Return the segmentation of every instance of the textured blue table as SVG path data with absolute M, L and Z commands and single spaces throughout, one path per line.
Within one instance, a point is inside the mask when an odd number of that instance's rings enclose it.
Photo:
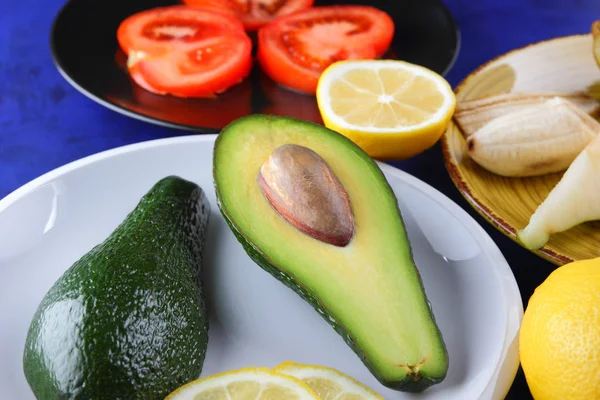
M 51 22 L 65 0 L 22 0 L 11 4 L 0 15 L 0 199 L 30 180 L 63 164 L 100 151 L 135 142 L 183 134 L 178 131 L 155 126 L 128 118 L 93 103 L 67 84 L 53 66 L 48 45 Z M 460 27 L 462 39 L 461 51 L 453 68 L 446 77 L 454 86 L 476 67 L 494 57 L 517 47 L 552 37 L 587 32 L 593 20 L 600 17 L 600 0 L 445 0 Z M 444 168 L 439 145 L 413 159 L 395 165 L 438 188 L 468 211 L 491 234 L 512 267 L 520 287 L 525 303 L 535 288 L 553 269 L 552 265 L 534 256 L 500 234 L 474 212 L 462 198 L 451 182 Z M 531 398 L 521 370 L 509 394 L 508 399 L 526 399 Z

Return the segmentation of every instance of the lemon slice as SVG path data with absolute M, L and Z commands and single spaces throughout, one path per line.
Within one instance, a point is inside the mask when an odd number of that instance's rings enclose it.
M 593 36 L 594 42 L 594 57 L 599 67 L 600 65 L 600 20 L 596 20 L 592 25 L 591 31 Z
M 351 377 L 335 369 L 326 367 L 313 365 L 296 363 L 291 361 L 287 361 L 275 367 L 274 371 L 284 374 L 290 375 L 300 379 L 317 392 L 321 399 L 327 400 L 331 399 L 340 400 L 383 400 L 383 397 Z
M 406 159 L 422 152 L 435 144 L 446 128 L 454 112 L 456 101 L 452 88 L 444 78 L 429 69 L 406 62 L 394 60 L 352 60 L 333 63 L 322 74 L 319 80 L 316 93 L 318 105 L 325 126 L 350 138 L 372 157 L 382 159 Z
M 307 385 L 300 380 L 288 375 L 281 374 L 266 368 L 245 368 L 210 376 L 185 384 L 167 396 L 164 400 L 277 400 L 281 399 L 292 400 L 320 400 L 319 396 Z

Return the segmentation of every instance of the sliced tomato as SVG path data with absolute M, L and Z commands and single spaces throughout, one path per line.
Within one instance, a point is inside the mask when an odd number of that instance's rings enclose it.
M 117 36 L 120 46 L 128 56 L 127 66 L 132 79 L 140 86 L 151 92 L 184 97 L 211 97 L 242 81 L 249 73 L 252 66 L 252 44 L 240 21 L 232 15 L 216 11 L 179 5 L 148 10 L 135 14 L 123 21 L 118 30 Z
M 376 8 L 368 6 L 359 6 L 342 5 L 315 7 L 279 18 L 270 24 L 260 29 L 258 33 L 258 47 L 257 58 L 263 70 L 272 79 L 281 85 L 300 92 L 311 94 L 315 93 L 318 80 L 323 70 L 336 61 L 352 59 L 372 59 L 382 56 L 390 46 L 394 33 L 394 22 L 388 14 Z
M 238 16 L 242 21 L 247 31 L 254 31 L 271 22 L 276 18 L 309 8 L 313 5 L 314 0 L 183 0 L 184 3 L 192 6 L 205 7 L 231 12 Z
M 183 0 L 183 3 L 187 5 L 196 7 L 205 8 L 212 10 L 218 11 L 232 15 L 236 17 L 241 20 L 240 16 L 239 16 L 237 11 L 238 7 L 235 0 Z

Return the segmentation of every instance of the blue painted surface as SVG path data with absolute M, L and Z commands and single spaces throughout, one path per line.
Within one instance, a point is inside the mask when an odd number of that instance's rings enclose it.
M 48 43 L 52 20 L 63 4 L 63 0 L 22 0 L 10 4 L 0 16 L 0 198 L 40 175 L 69 162 L 100 151 L 140 141 L 180 135 L 180 131 L 159 127 L 128 118 L 99 106 L 76 91 L 57 72 L 52 62 Z M 460 27 L 462 39 L 461 52 L 447 79 L 454 86 L 479 65 L 505 52 L 533 42 L 558 36 L 588 32 L 593 19 L 600 18 L 600 0 L 445 0 Z M 513 268 L 525 302 L 536 287 L 553 268 L 550 264 L 534 256 L 500 234 L 475 213 L 461 197 L 451 182 L 444 168 L 440 148 L 436 146 L 418 157 L 395 165 L 429 183 L 443 192 L 468 211 L 492 236 Z M 524 399 L 531 398 L 522 374 L 520 371 L 508 399 Z

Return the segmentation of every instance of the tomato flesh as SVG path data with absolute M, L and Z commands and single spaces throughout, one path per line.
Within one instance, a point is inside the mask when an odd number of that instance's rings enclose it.
M 162 57 L 142 61 L 135 64 L 129 69 L 133 78 L 143 82 L 140 86 L 149 86 L 154 92 L 163 94 L 167 93 L 181 97 L 211 97 L 240 82 L 248 75 L 252 66 L 252 59 L 248 50 L 248 55 L 240 58 L 239 55 L 251 47 L 242 42 L 240 38 L 228 37 L 220 41 L 211 43 L 204 47 L 196 47 L 185 53 L 173 54 L 170 58 Z M 235 70 L 235 74 L 224 74 L 223 71 L 232 71 Z
M 392 19 L 385 12 L 369 6 L 324 6 L 315 7 L 280 18 L 259 30 L 257 58 L 262 68 L 273 80 L 286 87 L 303 93 L 314 94 L 320 76 L 324 69 L 336 61 L 352 59 L 374 59 L 384 54 L 390 46 L 394 32 L 394 25 Z
M 131 77 L 140 86 L 149 91 L 160 94 L 169 94 L 181 97 L 212 97 L 243 80 L 249 73 L 252 66 L 251 41 L 245 32 L 242 23 L 233 16 L 212 10 L 201 9 L 185 6 L 173 6 L 144 11 L 127 18 L 119 27 L 117 35 L 120 46 L 128 56 L 127 66 Z
M 309 8 L 313 5 L 314 0 L 183 0 L 184 3 L 192 6 L 223 10 L 235 14 L 243 23 L 246 30 L 250 31 L 254 31 L 276 19 L 276 18 Z

